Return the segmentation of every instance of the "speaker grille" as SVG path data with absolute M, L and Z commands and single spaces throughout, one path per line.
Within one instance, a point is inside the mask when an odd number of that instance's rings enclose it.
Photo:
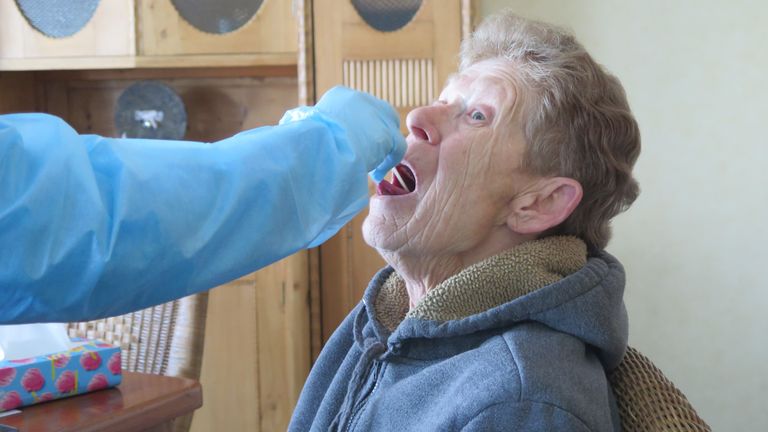
M 62 38 L 74 35 L 84 27 L 91 19 L 99 3 L 99 0 L 15 0 L 18 7 L 31 26 L 46 36 L 53 38 Z
M 264 0 L 170 0 L 183 19 L 196 28 L 204 32 L 214 34 L 224 34 L 237 30 L 250 21 L 261 7 Z
M 360 16 L 372 27 L 380 31 L 387 32 L 398 30 L 410 22 L 422 4 L 422 0 L 352 0 L 352 3 Z

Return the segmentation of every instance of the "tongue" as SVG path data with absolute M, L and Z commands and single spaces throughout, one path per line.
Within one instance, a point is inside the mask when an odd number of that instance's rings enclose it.
M 382 180 L 377 187 L 377 193 L 380 195 L 403 195 L 409 193 L 406 189 L 396 186 L 386 180 Z

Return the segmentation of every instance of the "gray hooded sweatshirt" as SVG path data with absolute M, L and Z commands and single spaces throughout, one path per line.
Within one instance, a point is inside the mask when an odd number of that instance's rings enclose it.
M 408 298 L 403 281 L 389 266 L 378 273 L 371 282 L 362 301 L 341 324 L 324 347 L 307 380 L 289 426 L 290 431 L 605 431 L 620 430 L 616 407 L 606 374 L 619 364 L 627 345 L 627 318 L 623 302 L 624 274 L 621 264 L 606 252 L 588 257 L 583 241 L 572 237 L 551 237 L 523 244 L 469 267 L 435 287 L 413 308 L 408 310 Z

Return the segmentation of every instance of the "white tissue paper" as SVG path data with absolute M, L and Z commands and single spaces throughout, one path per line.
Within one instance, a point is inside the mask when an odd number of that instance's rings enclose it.
M 66 323 L 42 323 L 40 324 L 0 325 L 0 360 L 14 360 L 46 355 L 69 350 L 73 345 L 67 334 Z

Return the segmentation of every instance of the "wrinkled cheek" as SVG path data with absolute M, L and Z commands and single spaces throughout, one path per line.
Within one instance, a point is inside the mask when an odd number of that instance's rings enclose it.
M 423 208 L 420 217 L 426 221 L 425 231 L 433 235 L 443 235 L 447 234 L 451 235 L 461 228 L 462 222 L 462 216 L 466 210 L 466 206 L 470 204 L 463 190 L 446 190 L 436 195 L 429 205 Z
M 500 161 L 494 159 L 493 154 L 488 148 L 473 157 L 470 162 L 470 167 L 468 170 L 474 179 L 481 179 L 484 181 L 493 180 L 493 173 L 499 173 L 498 166 Z

